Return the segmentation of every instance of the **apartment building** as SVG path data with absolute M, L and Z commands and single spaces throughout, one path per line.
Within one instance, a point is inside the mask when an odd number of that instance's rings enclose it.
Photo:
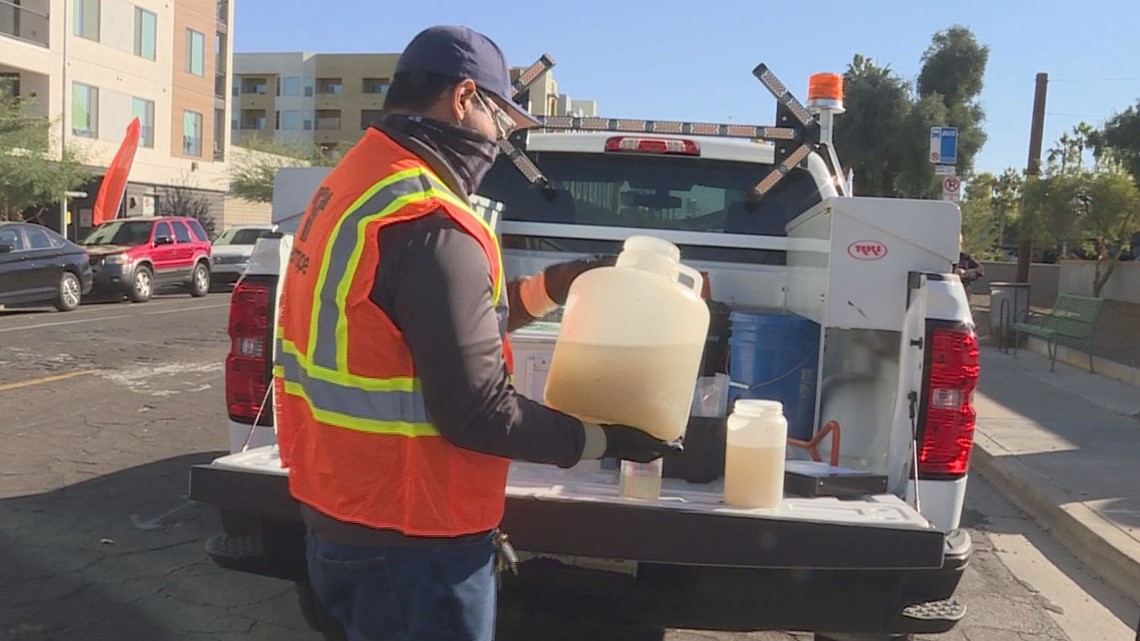
M 60 124 L 56 143 L 79 150 L 98 177 L 104 171 L 118 149 L 130 120 L 139 117 L 142 134 L 124 201 L 124 215 L 162 214 L 161 193 L 166 186 L 184 183 L 211 200 L 212 209 L 221 216 L 228 180 L 226 160 L 229 134 L 232 5 L 226 0 L 0 0 L 0 77 L 15 94 L 35 101 L 35 110 Z M 75 201 L 71 235 L 82 237 L 90 223 L 89 213 L 99 186 L 98 178 L 85 187 L 89 198 Z
M 313 144 L 327 151 L 342 149 L 357 142 L 365 129 L 379 116 L 399 55 L 395 53 L 351 54 L 294 53 L 238 53 L 234 55 L 232 131 L 235 145 L 252 137 L 265 137 L 292 143 Z M 535 83 L 529 91 L 517 99 L 535 114 L 573 114 L 596 116 L 596 104 L 587 100 L 570 100 L 568 96 L 559 94 L 552 73 L 547 73 Z

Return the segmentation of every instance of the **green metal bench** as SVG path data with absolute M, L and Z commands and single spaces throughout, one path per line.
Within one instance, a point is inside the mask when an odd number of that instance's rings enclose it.
M 1099 298 L 1065 294 L 1059 294 L 1055 302 L 1052 311 L 1045 315 L 1032 313 L 1022 322 L 1016 322 L 1014 326 L 1016 334 L 1014 354 L 1015 358 L 1022 334 L 1037 336 L 1046 340 L 1048 352 L 1051 362 L 1050 372 L 1054 370 L 1059 341 L 1072 342 L 1084 347 L 1089 356 L 1090 372 L 1094 371 L 1092 351 L 1095 328 L 1104 300 Z

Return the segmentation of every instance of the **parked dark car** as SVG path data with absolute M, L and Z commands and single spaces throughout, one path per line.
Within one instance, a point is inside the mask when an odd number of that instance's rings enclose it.
M 87 251 L 82 247 L 67 240 L 51 230 L 36 224 L 17 222 L 0 222 L 0 304 L 8 305 L 34 303 L 52 303 L 59 311 L 70 311 L 78 307 L 82 296 L 90 292 L 93 284 L 93 275 Z

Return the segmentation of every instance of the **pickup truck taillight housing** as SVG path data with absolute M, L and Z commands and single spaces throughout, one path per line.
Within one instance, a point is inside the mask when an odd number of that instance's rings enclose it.
M 979 375 L 979 345 L 977 336 L 971 328 L 933 325 L 928 333 L 927 373 L 918 427 L 920 448 L 918 458 L 919 479 L 943 480 L 960 478 L 966 474 L 973 444 L 976 419 L 973 398 Z
M 271 382 L 272 328 L 273 319 L 271 302 L 274 294 L 271 281 L 247 277 L 238 282 L 232 294 L 228 330 L 231 341 L 231 348 L 226 360 L 225 381 L 227 407 L 230 419 L 239 422 L 272 426 L 272 405 L 268 398 Z

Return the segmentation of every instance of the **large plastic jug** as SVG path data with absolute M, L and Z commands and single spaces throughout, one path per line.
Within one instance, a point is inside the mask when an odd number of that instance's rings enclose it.
M 669 241 L 647 236 L 635 236 L 626 240 L 614 267 L 596 268 L 577 277 L 570 288 L 545 388 L 547 405 L 592 423 L 630 425 L 664 440 L 678 439 L 685 431 L 709 325 L 709 309 L 699 295 L 703 280 L 699 272 L 680 263 L 680 250 Z
M 727 505 L 743 508 L 773 508 L 779 505 L 783 497 L 785 464 L 788 423 L 783 414 L 783 405 L 777 400 L 737 400 L 727 423 L 724 487 L 724 500 Z

